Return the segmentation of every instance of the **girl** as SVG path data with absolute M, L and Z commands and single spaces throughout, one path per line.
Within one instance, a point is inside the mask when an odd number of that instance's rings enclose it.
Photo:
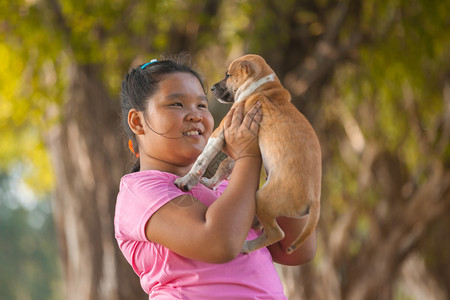
M 169 60 L 151 62 L 131 70 L 122 83 L 122 102 L 123 124 L 130 140 L 130 148 L 139 159 L 129 174 L 122 178 L 116 204 L 115 221 L 115 235 L 121 251 L 140 278 L 142 287 L 151 299 L 286 299 L 273 262 L 296 266 L 314 258 L 316 241 L 313 234 L 293 255 L 287 255 L 284 250 L 299 233 L 305 222 L 301 219 L 278 218 L 278 222 L 287 236 L 282 241 L 246 255 L 239 253 L 245 240 L 255 238 L 258 232 L 251 229 L 255 214 L 255 193 L 259 185 L 261 159 L 257 137 L 262 116 L 257 104 L 244 117 L 242 105 L 230 111 L 226 116 L 224 129 L 226 144 L 224 151 L 236 161 L 230 180 L 221 184 L 215 192 L 199 184 L 188 192 L 183 192 L 174 185 L 175 179 L 187 173 L 204 147 L 213 129 L 213 119 L 208 109 L 208 101 L 199 75 L 185 64 Z

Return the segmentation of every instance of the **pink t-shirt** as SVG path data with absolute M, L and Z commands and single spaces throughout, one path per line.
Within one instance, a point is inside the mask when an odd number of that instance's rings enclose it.
M 266 247 L 246 255 L 240 254 L 233 261 L 222 264 L 212 264 L 185 258 L 158 244 L 148 241 L 145 234 L 145 225 L 151 216 L 160 208 L 169 201 L 183 194 L 190 194 L 208 206 L 217 199 L 227 186 L 227 182 L 222 183 L 215 192 L 199 184 L 188 192 L 181 191 L 174 185 L 174 181 L 178 176 L 168 173 L 150 170 L 128 174 L 123 177 L 120 184 L 120 189 L 117 199 L 115 215 L 115 236 L 122 252 L 140 279 L 142 288 L 148 293 L 151 299 L 286 299 L 282 285 L 273 264 L 271 256 Z M 247 239 L 254 239 L 258 234 L 251 229 Z

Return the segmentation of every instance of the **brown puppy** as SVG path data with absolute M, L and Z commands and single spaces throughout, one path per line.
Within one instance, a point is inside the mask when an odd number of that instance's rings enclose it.
M 263 117 L 260 125 L 259 142 L 263 163 L 268 175 L 267 182 L 257 191 L 256 198 L 257 216 L 264 229 L 263 234 L 254 240 L 245 242 L 242 252 L 247 253 L 272 244 L 284 238 L 284 233 L 276 222 L 276 218 L 281 216 L 292 217 L 299 217 L 309 211 L 308 220 L 300 235 L 287 249 L 287 253 L 292 253 L 315 230 L 320 214 L 321 170 L 321 151 L 317 137 L 309 122 L 294 106 L 290 101 L 291 97 L 288 91 L 284 89 L 274 72 L 261 56 L 255 55 L 245 55 L 231 63 L 224 79 L 214 85 L 212 89 L 215 95 L 221 102 L 234 103 L 245 101 L 245 113 L 259 100 Z M 203 151 L 189 173 L 174 183 L 183 190 L 189 190 L 198 183 L 207 166 L 215 156 L 223 147 L 225 142 L 221 123 L 213 133 Z M 209 180 L 202 179 L 202 183 L 209 187 L 214 188 L 222 180 L 228 177 L 234 162 L 229 157 L 220 166 L 214 177 Z

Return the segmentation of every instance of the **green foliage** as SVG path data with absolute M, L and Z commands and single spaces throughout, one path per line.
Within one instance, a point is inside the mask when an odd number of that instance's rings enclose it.
M 329 122 L 342 116 L 344 111 L 350 114 L 363 134 L 366 147 L 376 146 L 378 150 L 384 150 L 396 155 L 407 168 L 409 180 L 416 180 L 418 185 L 428 180 L 426 171 L 437 154 L 426 152 L 419 129 L 431 146 L 439 136 L 436 133 L 443 116 L 444 105 L 443 92 L 443 81 L 450 69 L 450 33 L 447 29 L 450 21 L 444 12 L 450 10 L 450 3 L 441 1 L 363 1 L 364 16 L 361 26 L 372 42 L 364 44 L 355 54 L 359 64 L 347 63 L 337 68 L 333 81 L 340 103 L 344 108 L 332 101 L 326 106 L 325 111 L 328 115 L 324 116 Z M 324 208 L 323 218 L 332 218 L 328 209 L 337 214 L 343 214 L 356 207 L 359 211 L 355 228 L 349 233 L 352 237 L 348 250 L 351 256 L 358 256 L 374 227 L 370 220 L 376 213 L 381 220 L 390 212 L 382 212 L 381 207 L 388 206 L 385 191 L 374 182 L 362 190 L 359 180 L 364 177 L 365 168 L 366 158 L 355 151 L 349 156 L 345 140 L 337 140 L 347 135 L 337 130 L 338 136 L 327 135 L 327 143 L 335 149 L 323 179 L 324 198 L 330 201 Z M 448 161 L 448 153 L 443 152 L 440 159 Z M 403 199 L 394 199 L 390 201 L 408 201 Z M 328 226 L 336 226 L 331 221 Z M 437 260 L 442 261 L 440 256 Z
M 172 1 L 89 1 L 68 0 L 50 2 L 44 1 L 23 1 L 2 2 L 0 12 L 0 56 L 3 62 L 0 66 L 0 129 L 2 133 L 0 156 L 0 169 L 6 171 L 19 162 L 29 166 L 27 176 L 29 182 L 36 191 L 49 192 L 54 185 L 47 152 L 44 143 L 50 130 L 59 122 L 71 71 L 71 64 L 92 64 L 101 66 L 103 79 L 113 98 L 118 99 L 122 77 L 131 63 L 145 62 L 150 58 L 157 57 L 171 48 L 169 41 L 173 32 L 196 31 L 200 25 L 215 26 L 210 17 L 200 10 L 204 2 L 197 0 L 188 2 Z M 214 37 L 210 34 L 198 35 L 199 46 L 212 42 Z M 226 40 L 232 40 L 234 36 L 229 36 Z
M 54 227 L 50 212 L 49 198 L 46 197 L 37 203 L 24 202 L 25 191 L 17 176 L 10 176 L 0 173 L 0 263 L 1 267 L 0 278 L 0 299 L 61 299 L 60 282 L 60 267 L 58 257 L 58 250 L 56 245 Z M 27 209 L 24 205 L 30 206 Z
M 350 67 L 339 71 L 338 78 L 343 75 L 345 79 L 336 81 L 341 94 L 361 125 L 365 136 L 370 139 L 375 138 L 393 152 L 400 151 L 407 160 L 408 165 L 412 168 L 418 164 L 421 153 L 418 140 L 411 129 L 409 110 L 410 101 L 416 103 L 422 127 L 426 130 L 435 130 L 437 117 L 443 110 L 442 90 L 440 86 L 445 72 L 449 66 L 447 55 L 450 48 L 450 33 L 443 24 L 449 23 L 441 13 L 449 9 L 449 5 L 441 1 L 389 2 L 385 8 L 382 2 L 376 1 L 377 5 L 381 6 L 385 13 L 375 20 L 367 16 L 374 31 L 384 28 L 384 32 L 370 32 L 379 40 L 362 48 L 359 53 L 360 63 L 357 68 Z M 359 113 L 361 108 L 369 104 L 374 118 L 373 122 L 368 122 L 365 115 Z M 369 2 L 365 2 L 367 10 L 375 10 L 375 7 L 370 7 Z
M 9 47 L 5 44 L 0 44 L 0 56 L 4 58 L 4 63 L 0 65 L 0 130 L 2 134 L 0 141 L 0 169 L 7 170 L 20 161 L 30 166 L 25 175 L 36 190 L 49 191 L 53 183 L 52 173 L 50 167 L 48 154 L 43 144 L 44 138 L 43 134 L 57 118 L 48 114 L 53 93 L 49 90 L 47 95 L 41 81 L 42 77 L 33 75 L 34 71 L 13 47 Z M 44 69 L 49 66 L 43 65 Z

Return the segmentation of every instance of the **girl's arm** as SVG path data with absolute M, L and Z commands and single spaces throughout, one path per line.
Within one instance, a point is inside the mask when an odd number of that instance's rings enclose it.
M 255 194 L 259 184 L 261 161 L 257 138 L 261 116 L 258 106 L 253 107 L 243 118 L 243 105 L 238 105 L 236 109 L 228 114 L 225 123 L 226 152 L 236 161 L 228 186 L 221 196 L 213 204 L 208 207 L 198 200 L 188 195 L 179 196 L 166 204 L 153 214 L 146 225 L 146 235 L 149 240 L 160 244 L 183 256 L 193 259 L 211 263 L 222 263 L 232 260 L 238 255 L 247 236 L 255 215 Z
M 306 223 L 308 215 L 300 218 L 293 218 L 281 217 L 277 218 L 277 222 L 284 232 L 285 234 L 285 238 L 278 242 L 267 247 L 271 254 L 274 261 L 280 264 L 287 265 L 300 265 L 310 261 L 314 258 L 316 250 L 316 233 L 315 231 L 306 239 L 304 243 L 299 246 L 292 254 L 287 254 L 285 250 L 289 247 L 292 242 L 297 238 Z

